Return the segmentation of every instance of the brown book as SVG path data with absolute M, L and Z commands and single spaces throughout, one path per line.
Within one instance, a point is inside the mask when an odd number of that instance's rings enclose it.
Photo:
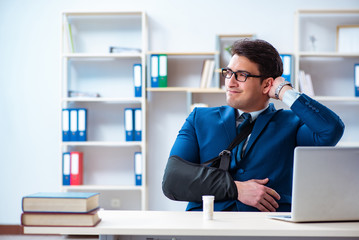
M 99 193 L 72 192 L 42 192 L 38 193 L 29 195 L 23 197 L 22 206 L 23 212 L 65 212 L 76 213 L 74 212 L 85 213 L 91 211 L 99 207 Z
M 21 224 L 24 226 L 55 226 L 78 227 L 92 227 L 97 225 L 101 220 L 98 214 L 98 208 L 92 211 L 87 213 L 76 213 L 42 212 L 30 212 L 22 213 L 21 218 Z

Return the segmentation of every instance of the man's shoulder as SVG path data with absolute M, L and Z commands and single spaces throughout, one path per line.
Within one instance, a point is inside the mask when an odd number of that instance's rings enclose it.
M 222 111 L 233 111 L 233 108 L 229 106 L 219 106 L 215 107 L 197 107 L 193 110 L 199 113 L 206 113 Z
M 220 106 L 216 107 L 199 107 L 194 109 L 192 113 L 193 114 L 197 117 L 201 117 L 201 118 L 205 117 L 216 116 L 220 116 L 224 117 L 227 116 L 231 116 L 234 114 L 235 110 L 235 109 L 229 106 Z

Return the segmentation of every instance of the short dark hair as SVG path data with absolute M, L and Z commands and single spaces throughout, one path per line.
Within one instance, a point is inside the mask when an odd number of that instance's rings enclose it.
M 271 77 L 275 78 L 281 76 L 283 73 L 283 64 L 279 54 L 277 50 L 269 43 L 263 40 L 257 39 L 251 39 L 245 38 L 247 39 L 243 39 L 235 41 L 231 48 L 232 56 L 236 54 L 240 56 L 243 56 L 247 58 L 251 61 L 257 64 L 261 75 L 264 77 L 260 80 L 263 80 L 266 78 Z

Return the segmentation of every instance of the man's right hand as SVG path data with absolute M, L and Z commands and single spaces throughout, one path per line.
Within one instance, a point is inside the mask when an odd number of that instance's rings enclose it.
M 242 182 L 238 181 L 234 181 L 237 187 L 238 193 L 238 200 L 243 203 L 250 206 L 254 207 L 263 212 L 275 212 L 279 206 L 276 200 L 280 200 L 280 196 L 275 190 L 265 186 L 269 180 L 267 177 L 266 179 L 259 179 L 261 180 L 255 179 L 251 180 Z

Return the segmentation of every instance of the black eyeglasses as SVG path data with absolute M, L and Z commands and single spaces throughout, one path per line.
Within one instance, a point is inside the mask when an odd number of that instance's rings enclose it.
M 230 69 L 228 68 L 222 68 L 221 71 L 222 76 L 228 79 L 230 79 L 233 75 L 233 74 L 235 75 L 235 79 L 240 82 L 244 82 L 246 81 L 248 77 L 252 77 L 259 78 L 264 77 L 259 75 L 254 75 L 248 74 L 248 73 L 244 71 L 240 71 L 234 72 Z

